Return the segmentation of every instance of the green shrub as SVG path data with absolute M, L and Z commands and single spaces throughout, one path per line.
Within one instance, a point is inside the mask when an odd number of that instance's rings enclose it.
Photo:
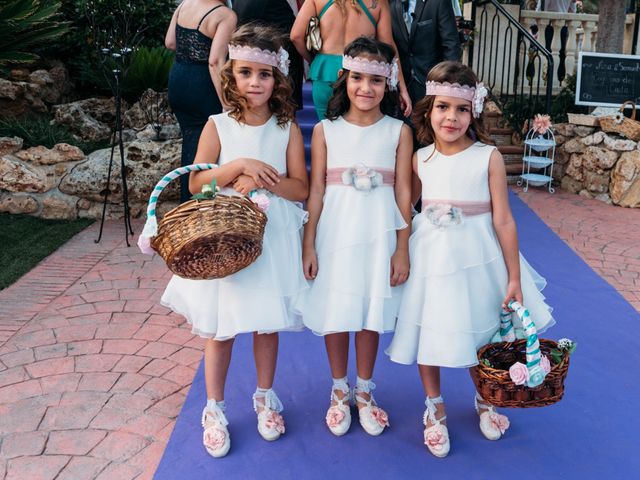
M 68 22 L 60 21 L 58 17 L 58 11 L 62 5 L 59 1 L 47 0 L 5 0 L 0 3 L 0 66 L 33 62 L 39 58 L 32 50 L 37 47 L 51 42 L 63 36 L 68 30 Z
M 168 85 L 168 78 L 174 57 L 174 52 L 163 47 L 141 47 L 134 52 L 131 59 L 131 64 L 124 81 L 123 90 L 123 97 L 132 104 L 139 99 L 141 95 L 146 89 L 150 88 L 157 92 L 167 89 Z
M 75 136 L 65 127 L 60 125 L 51 123 L 51 118 L 47 115 L 42 115 L 38 116 L 30 116 L 18 118 L 10 118 L 0 119 L 0 137 L 19 137 L 23 139 L 23 148 L 28 148 L 41 145 L 51 149 L 56 143 L 66 143 L 77 146 L 86 154 L 99 149 L 107 147 L 109 143 L 108 141 L 94 142 L 88 142 L 77 140 Z

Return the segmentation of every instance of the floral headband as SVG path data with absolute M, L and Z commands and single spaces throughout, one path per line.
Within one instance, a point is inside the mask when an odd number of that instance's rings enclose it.
M 396 58 L 390 63 L 374 60 L 370 60 L 363 57 L 352 57 L 345 54 L 342 59 L 342 67 L 345 69 L 356 72 L 382 76 L 387 78 L 387 83 L 391 91 L 392 90 L 396 90 L 398 82 L 398 62 Z
M 289 72 L 289 55 L 287 51 L 281 47 L 279 49 L 277 53 L 276 52 L 256 47 L 243 46 L 239 45 L 229 45 L 229 58 L 235 60 L 241 60 L 264 64 L 277 68 L 284 76 L 288 76 Z
M 447 96 L 465 99 L 472 103 L 472 113 L 475 118 L 479 117 L 483 110 L 484 99 L 488 94 L 487 88 L 481 83 L 477 83 L 475 87 L 464 85 L 457 83 L 426 81 L 426 95 L 434 95 Z

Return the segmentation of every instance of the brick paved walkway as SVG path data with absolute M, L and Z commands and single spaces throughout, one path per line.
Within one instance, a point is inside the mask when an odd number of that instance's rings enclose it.
M 104 240 L 96 246 L 97 224 L 82 232 L 0 295 L 0 480 L 31 479 L 113 479 L 152 478 L 202 355 L 202 341 L 192 336 L 184 320 L 159 306 L 157 302 L 169 277 L 165 265 L 156 257 L 151 259 L 124 245 L 122 222 L 107 222 Z M 640 212 L 618 208 L 559 191 L 553 195 L 531 188 L 527 193 L 517 192 L 555 232 L 640 310 Z

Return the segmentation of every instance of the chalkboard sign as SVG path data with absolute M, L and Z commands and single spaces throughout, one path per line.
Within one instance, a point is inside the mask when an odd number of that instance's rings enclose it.
M 580 52 L 577 71 L 576 90 L 576 104 L 579 105 L 619 107 L 622 103 L 628 100 L 635 101 L 636 105 L 640 105 L 640 56 L 604 53 Z

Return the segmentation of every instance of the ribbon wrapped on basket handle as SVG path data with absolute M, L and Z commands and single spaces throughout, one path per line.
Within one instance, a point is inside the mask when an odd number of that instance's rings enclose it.
M 522 323 L 526 337 L 526 367 L 528 374 L 525 383 L 526 387 L 535 387 L 541 385 L 545 378 L 546 374 L 541 365 L 541 354 L 540 345 L 535 324 L 526 308 L 518 302 L 512 300 L 508 306 L 517 314 Z M 516 340 L 515 332 L 511 318 L 511 313 L 503 309 L 500 316 L 500 328 L 499 333 L 502 341 L 508 342 L 512 342 Z
M 155 186 L 150 196 L 147 211 L 147 219 L 142 232 L 138 239 L 137 245 L 142 253 L 152 255 L 154 252 L 150 245 L 151 238 L 157 235 L 158 229 L 158 224 L 156 216 L 156 206 L 158 198 L 165 187 L 173 180 L 193 171 L 200 171 L 213 169 L 218 167 L 218 164 L 203 163 L 199 163 L 176 168 L 172 171 L 166 174 Z

